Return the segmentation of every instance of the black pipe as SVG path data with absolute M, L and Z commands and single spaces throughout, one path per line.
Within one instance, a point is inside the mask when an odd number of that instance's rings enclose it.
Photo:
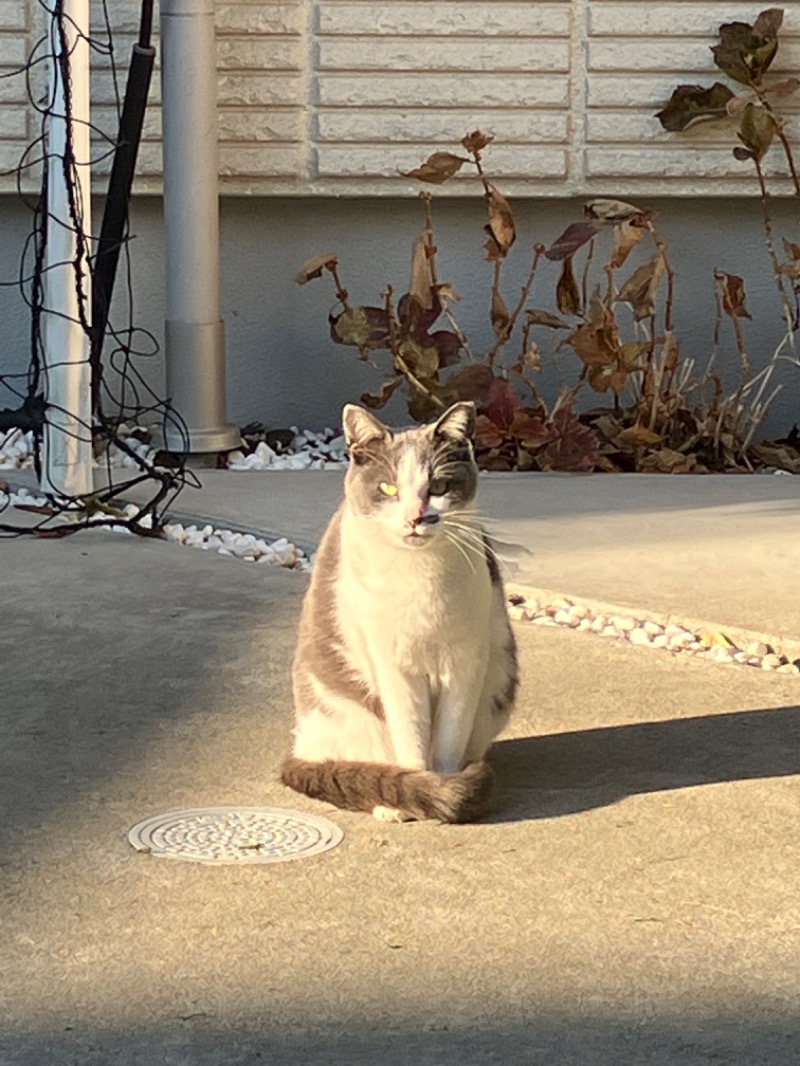
M 101 357 L 120 252 L 123 244 L 128 217 L 128 208 L 156 52 L 151 42 L 153 0 L 144 0 L 141 15 L 139 41 L 133 45 L 118 133 L 99 240 L 92 273 L 92 324 L 91 335 L 92 409 L 95 414 L 100 414 L 100 391 L 102 375 Z

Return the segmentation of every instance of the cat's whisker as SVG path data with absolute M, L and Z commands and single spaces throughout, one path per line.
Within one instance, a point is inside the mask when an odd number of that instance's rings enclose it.
M 445 535 L 447 539 L 461 554 L 464 558 L 473 574 L 475 573 L 475 567 L 473 559 L 468 553 L 465 545 L 460 542 L 458 535 L 455 531 L 445 529 Z

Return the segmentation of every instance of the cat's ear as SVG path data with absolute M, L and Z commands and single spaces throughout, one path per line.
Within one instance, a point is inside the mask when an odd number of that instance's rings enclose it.
M 453 405 L 445 411 L 434 425 L 434 434 L 451 440 L 472 440 L 475 432 L 476 417 L 475 406 L 472 402 L 460 402 Z
M 385 440 L 389 438 L 390 432 L 384 425 L 367 410 L 357 405 L 349 404 L 343 408 L 343 428 L 348 448 L 357 448 L 375 440 Z

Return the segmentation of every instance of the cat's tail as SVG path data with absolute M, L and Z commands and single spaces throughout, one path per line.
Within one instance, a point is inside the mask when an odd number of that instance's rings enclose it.
M 487 761 L 473 762 L 460 772 L 441 774 L 430 771 L 410 770 L 383 764 L 327 760 L 320 762 L 307 761 L 290 756 L 283 764 L 280 780 L 287 786 L 312 798 L 329 802 L 340 808 L 359 811 L 372 811 L 377 807 L 392 808 L 413 819 L 434 819 L 444 822 L 460 823 L 474 821 L 489 812 L 494 788 L 494 774 Z

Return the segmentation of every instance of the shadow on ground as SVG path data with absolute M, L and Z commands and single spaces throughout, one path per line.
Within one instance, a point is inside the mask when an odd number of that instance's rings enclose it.
M 615 803 L 626 796 L 741 780 L 759 779 L 800 774 L 800 706 L 783 707 L 623 725 L 499 741 L 492 750 L 492 760 L 498 776 L 501 811 L 490 820 L 499 822 L 556 817 Z
M 4 1066 L 40 1066 L 44 1063 L 78 1063 L 82 1066 L 154 1066 L 262 1066 L 274 1062 L 286 1066 L 454 1066 L 649 1066 L 794 1066 L 800 1062 L 800 1023 L 784 1017 L 771 1022 L 740 1017 L 672 1017 L 643 1023 L 632 1019 L 583 1016 L 541 1017 L 533 1004 L 528 1022 L 469 1029 L 439 1023 L 432 1026 L 376 1029 L 368 1024 L 311 1033 L 267 1023 L 254 1031 L 213 1032 L 202 1017 L 187 1018 L 180 1030 L 162 1036 L 143 1027 L 136 1032 L 66 1033 L 11 1042 L 0 1040 L 0 1054 Z

